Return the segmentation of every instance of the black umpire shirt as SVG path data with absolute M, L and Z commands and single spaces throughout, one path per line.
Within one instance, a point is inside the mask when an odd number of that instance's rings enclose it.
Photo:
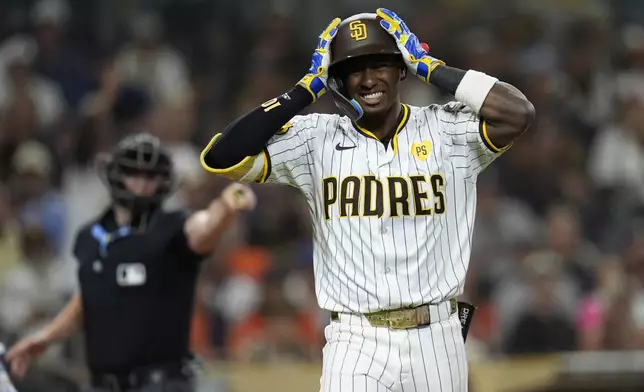
M 84 316 L 87 364 L 92 372 L 107 373 L 127 373 L 137 367 L 159 365 L 170 362 L 177 362 L 190 356 L 189 340 L 195 285 L 200 263 L 204 256 L 196 254 L 190 249 L 183 228 L 188 215 L 182 212 L 156 212 L 150 220 L 145 231 L 141 233 L 130 233 L 128 229 L 118 227 L 111 208 L 100 219 L 85 226 L 78 233 L 74 247 L 74 253 L 80 265 L 78 270 Z

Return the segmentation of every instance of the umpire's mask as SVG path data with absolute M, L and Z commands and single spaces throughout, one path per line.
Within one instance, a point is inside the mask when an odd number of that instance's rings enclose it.
M 103 180 L 109 188 L 113 202 L 118 205 L 129 210 L 132 215 L 132 225 L 145 225 L 151 214 L 160 208 L 163 202 L 174 189 L 175 181 L 172 162 L 168 153 L 161 148 L 159 139 L 148 133 L 138 133 L 126 137 L 119 143 L 111 155 L 98 162 L 103 164 L 99 171 Z M 134 189 L 131 184 L 137 178 L 154 181 L 156 186 L 153 190 L 147 189 Z

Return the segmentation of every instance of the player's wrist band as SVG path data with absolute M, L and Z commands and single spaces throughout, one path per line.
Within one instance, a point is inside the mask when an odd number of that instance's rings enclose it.
M 431 83 L 453 95 L 459 101 L 464 103 L 477 113 L 479 112 L 488 94 L 498 79 L 481 72 L 473 70 L 465 71 L 457 68 L 441 65 L 432 72 Z
M 498 80 L 498 79 L 481 72 L 472 70 L 468 70 L 455 92 L 455 97 L 458 101 L 462 102 L 471 108 L 474 112 L 478 114 L 487 96 L 492 88 Z

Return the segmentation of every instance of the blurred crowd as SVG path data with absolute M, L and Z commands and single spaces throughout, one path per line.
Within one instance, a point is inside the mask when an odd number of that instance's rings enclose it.
M 435 55 L 453 66 L 478 69 L 519 87 L 535 105 L 538 119 L 532 129 L 480 177 L 478 208 L 470 270 L 463 297 L 479 306 L 468 344 L 472 360 L 508 355 L 578 350 L 644 350 L 644 18 L 629 21 L 610 1 L 435 1 L 390 3 Z M 149 10 L 138 2 L 39 0 L 0 5 L 0 206 L 0 339 L 9 342 L 40 327 L 59 311 L 76 286 L 75 264 L 70 251 L 76 230 L 108 205 L 109 199 L 93 161 L 129 131 L 146 130 L 159 136 L 173 155 L 181 186 L 166 207 L 200 209 L 221 191 L 227 181 L 207 175 L 198 164 L 200 148 L 236 116 L 291 88 L 307 69 L 317 35 L 333 16 L 376 10 L 370 1 L 332 2 L 323 10 L 289 1 L 262 2 L 244 11 L 224 1 L 164 1 L 165 7 Z M 313 289 L 311 232 L 306 202 L 295 189 L 265 185 L 255 187 L 260 202 L 257 210 L 242 217 L 204 267 L 197 295 L 193 342 L 198 353 L 208 358 L 245 361 L 318 360 L 328 315 L 318 309 Z M 410 78 L 404 82 L 403 101 L 416 106 L 445 102 L 451 98 Z M 309 109 L 318 112 L 335 112 L 331 99 L 323 99 Z M 64 346 L 49 352 L 52 364 L 72 354 Z

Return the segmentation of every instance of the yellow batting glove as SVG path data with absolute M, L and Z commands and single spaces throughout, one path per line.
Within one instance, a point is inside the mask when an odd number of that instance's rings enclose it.
M 318 38 L 318 44 L 312 57 L 311 66 L 306 74 L 297 84 L 308 90 L 311 94 L 314 102 L 326 93 L 327 89 L 328 69 L 330 62 L 330 52 L 329 47 L 338 30 L 337 27 L 341 22 L 341 18 L 335 18 L 325 29 Z
M 407 66 L 410 71 L 426 83 L 428 83 L 433 70 L 440 65 L 444 65 L 444 62 L 433 57 L 429 56 L 427 49 L 421 44 L 416 35 L 411 32 L 403 20 L 393 12 L 385 8 L 378 8 L 377 15 L 381 18 L 380 25 L 384 29 L 394 38 Z

